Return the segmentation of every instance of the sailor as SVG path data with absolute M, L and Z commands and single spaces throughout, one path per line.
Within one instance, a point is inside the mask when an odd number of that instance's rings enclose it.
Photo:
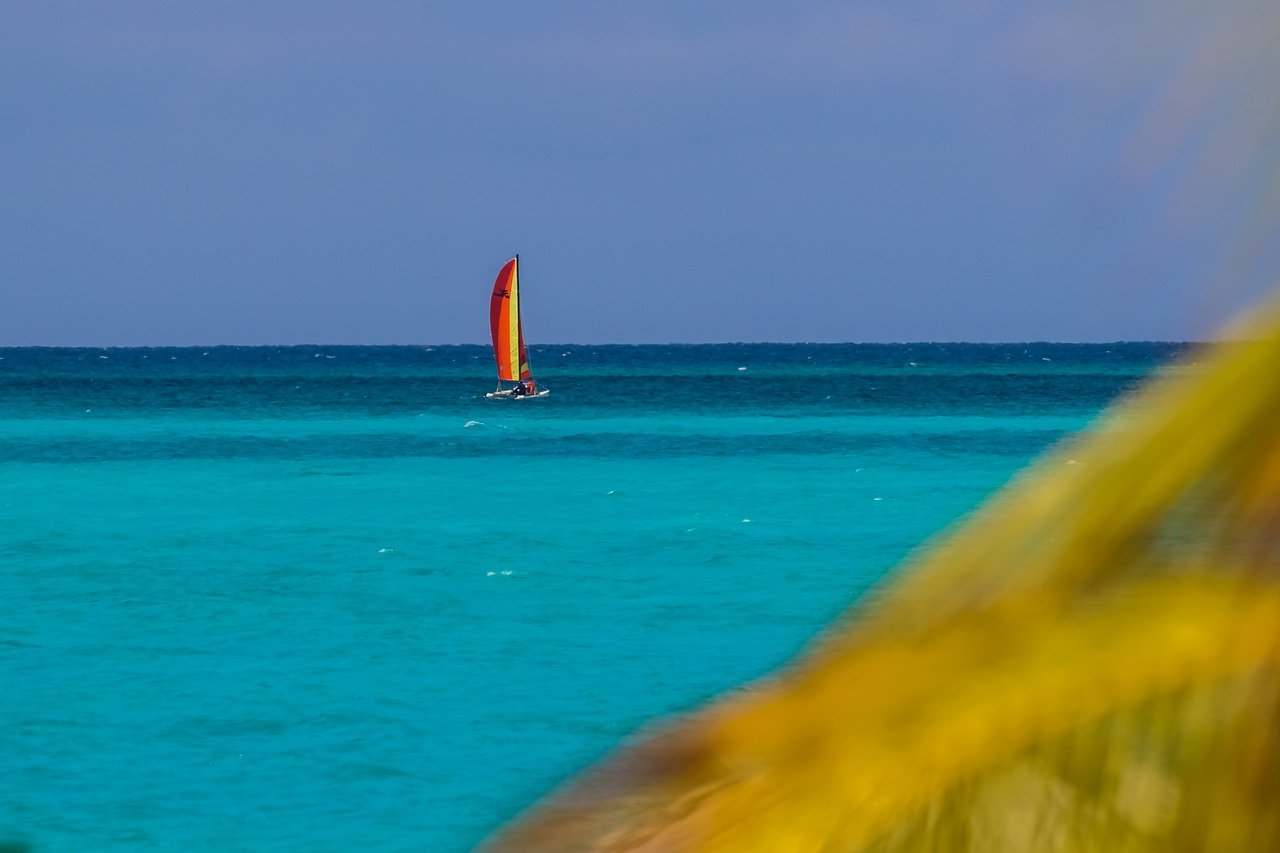
M 513 390 L 514 396 L 524 396 L 528 394 L 528 388 L 525 380 L 521 379 Z

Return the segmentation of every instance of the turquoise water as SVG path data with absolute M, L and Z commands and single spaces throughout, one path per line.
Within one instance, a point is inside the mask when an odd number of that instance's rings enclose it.
M 1105 404 L 1180 350 L 1177 345 L 1037 345 L 534 347 L 531 354 L 548 399 L 489 402 L 491 358 L 481 347 L 0 350 L 0 668 L 7 684 L 0 714 L 0 834 L 38 850 L 465 850 L 557 782 L 605 753 L 654 716 L 674 714 L 781 664 L 921 541 L 960 517 L 1045 447 L 1086 425 Z

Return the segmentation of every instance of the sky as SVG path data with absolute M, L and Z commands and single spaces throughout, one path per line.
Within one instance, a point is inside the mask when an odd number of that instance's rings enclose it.
M 1280 7 L 1272 0 L 765 2 L 758 0 L 467 2 L 48 2 L 0 4 L 0 345 L 433 344 L 485 341 L 489 289 L 501 263 L 520 252 L 526 336 L 532 344 L 757 341 L 1085 341 L 1202 339 L 1280 282 Z

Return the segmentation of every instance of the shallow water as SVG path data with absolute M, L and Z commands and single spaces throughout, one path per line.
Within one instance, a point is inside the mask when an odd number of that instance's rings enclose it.
M 37 850 L 466 849 L 557 781 L 602 755 L 652 717 L 678 712 L 780 665 L 914 547 L 964 514 L 1044 448 L 1081 428 L 1109 401 L 1183 348 L 1164 344 L 917 345 L 534 346 L 530 355 L 548 399 L 490 402 L 492 358 L 482 347 L 321 347 L 92 350 L 0 349 L 0 666 L 8 687 L 0 718 L 0 839 L 26 840 Z

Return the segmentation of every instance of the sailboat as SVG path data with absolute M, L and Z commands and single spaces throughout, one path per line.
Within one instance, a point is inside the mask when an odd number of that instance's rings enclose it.
M 532 376 L 524 339 L 520 313 L 519 254 L 502 267 L 495 281 L 490 302 L 490 325 L 499 382 L 495 391 L 486 394 L 486 398 L 531 399 L 548 396 L 549 390 L 539 390 Z M 503 382 L 516 382 L 515 387 L 505 388 Z

